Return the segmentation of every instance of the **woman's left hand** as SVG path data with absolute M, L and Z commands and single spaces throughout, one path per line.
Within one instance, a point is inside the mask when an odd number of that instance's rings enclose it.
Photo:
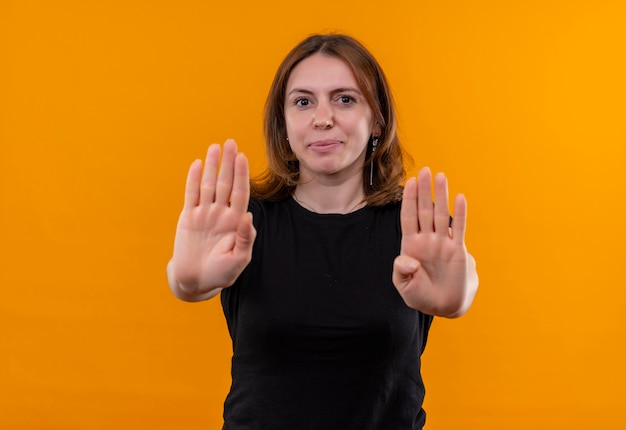
M 467 204 L 464 195 L 458 195 L 455 200 L 454 211 L 454 219 L 451 226 L 448 205 L 448 189 L 446 177 L 441 172 L 435 176 L 435 201 L 433 205 L 431 194 L 432 175 L 428 168 L 424 168 L 419 172 L 417 180 L 413 177 L 407 181 L 404 190 L 401 212 L 402 243 L 400 255 L 395 259 L 393 271 L 393 283 L 408 306 L 427 314 L 452 318 L 463 315 L 470 307 L 478 286 L 478 280 L 475 261 L 467 251 L 464 241 L 466 222 Z

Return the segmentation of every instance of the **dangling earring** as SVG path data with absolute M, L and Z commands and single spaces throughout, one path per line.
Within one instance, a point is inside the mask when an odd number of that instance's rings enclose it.
M 372 157 L 370 165 L 370 176 L 369 185 L 372 186 L 373 184 L 373 168 L 374 170 L 373 161 L 373 156 L 376 149 L 379 141 L 379 137 L 375 136 L 377 137 L 373 137 L 372 144 L 372 148 L 371 155 Z

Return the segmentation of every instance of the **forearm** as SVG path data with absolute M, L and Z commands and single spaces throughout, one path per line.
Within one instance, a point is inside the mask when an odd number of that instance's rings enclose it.
M 170 260 L 167 265 L 167 276 L 170 289 L 172 292 L 178 299 L 189 302 L 197 302 L 207 300 L 213 298 L 221 292 L 222 288 L 215 287 L 213 288 L 205 286 L 204 288 L 197 286 L 186 286 L 181 284 L 176 278 L 174 273 L 172 260 Z

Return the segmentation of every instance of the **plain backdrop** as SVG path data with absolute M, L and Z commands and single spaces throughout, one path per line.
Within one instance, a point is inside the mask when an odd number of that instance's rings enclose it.
M 460 320 L 435 320 L 423 361 L 429 430 L 476 429 L 624 429 L 625 310 L 626 108 L 626 3 L 618 0 L 463 0 L 421 1 L 323 0 L 305 3 L 289 1 L 3 0 L 0 9 L 0 429 L 219 429 L 223 402 L 230 383 L 230 343 L 218 300 L 197 304 L 179 302 L 168 292 L 165 271 L 183 198 L 186 169 L 195 158 L 203 158 L 208 144 L 235 137 L 257 174 L 265 164 L 261 126 L 264 101 L 277 66 L 290 48 L 312 32 L 340 31 L 360 39 L 376 56 L 389 77 L 399 110 L 401 138 L 416 160 L 412 175 L 424 164 L 449 176 L 452 195 L 463 191 L 469 201 L 467 245 L 478 261 L 481 288 L 472 310 Z

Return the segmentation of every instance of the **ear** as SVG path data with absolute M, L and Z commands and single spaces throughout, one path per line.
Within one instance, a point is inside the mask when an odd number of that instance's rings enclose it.
M 372 129 L 372 136 L 376 136 L 376 137 L 380 136 L 382 132 L 382 128 L 378 122 L 375 122 L 375 123 Z

